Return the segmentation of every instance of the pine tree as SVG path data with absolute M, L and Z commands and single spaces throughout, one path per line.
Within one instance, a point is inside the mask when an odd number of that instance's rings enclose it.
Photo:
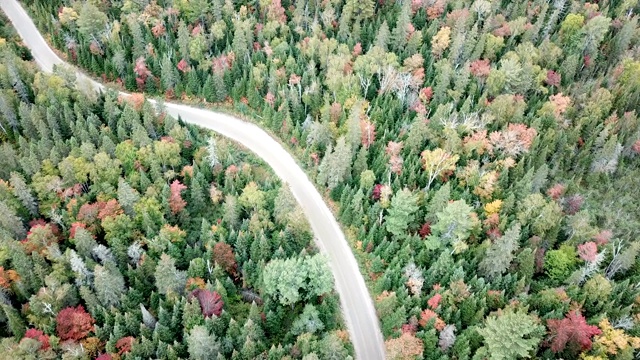
M 26 325 L 24 321 L 21 317 L 18 311 L 12 307 L 8 304 L 2 303 L 1 306 L 7 321 L 8 328 L 13 334 L 15 339 L 17 340 L 21 339 L 24 335 L 26 331 Z
M 124 293 L 125 287 L 124 279 L 120 272 L 114 264 L 113 262 L 109 262 L 102 266 L 97 265 L 94 269 L 94 288 L 96 289 L 96 293 L 101 303 L 106 307 L 115 306 L 113 307 L 118 307 L 120 303 L 120 296 Z
M 396 26 L 393 30 L 391 37 L 393 40 L 393 50 L 397 53 L 402 53 L 404 50 L 407 44 L 409 33 L 409 27 L 411 24 L 411 2 L 406 1 L 402 3 L 402 7 L 396 23 Z
M 26 235 L 25 229 L 21 219 L 17 216 L 15 211 L 4 201 L 0 199 L 0 231 L 5 231 L 13 237 L 17 239 L 24 239 Z
M 418 209 L 417 202 L 417 196 L 407 189 L 403 189 L 394 195 L 391 201 L 391 205 L 389 209 L 389 212 L 385 218 L 385 223 L 387 231 L 394 235 L 397 238 L 407 234 L 407 230 L 409 226 L 415 219 L 415 214 Z
M 162 82 L 163 87 L 165 91 L 169 90 L 173 90 L 177 82 L 178 78 L 177 70 L 176 69 L 171 58 L 167 52 L 162 60 L 161 65 L 161 73 L 160 77 Z
M 117 196 L 118 202 L 122 207 L 125 213 L 130 216 L 135 216 L 134 207 L 135 205 L 140 198 L 139 193 L 135 189 L 130 186 L 128 182 L 121 178 L 118 181 Z
M 25 182 L 23 177 L 19 174 L 15 172 L 12 172 L 10 178 L 10 182 L 13 188 L 14 195 L 20 200 L 25 207 L 34 217 L 38 215 L 38 206 L 35 197 L 31 193 L 29 188 Z
M 509 267 L 514 257 L 514 253 L 518 250 L 520 239 L 520 223 L 515 223 L 505 232 L 506 233 L 494 242 L 486 252 L 485 256 L 479 265 L 480 272 L 490 279 L 492 279 L 505 272 Z
M 155 282 L 159 293 L 166 295 L 170 293 L 181 294 L 184 290 L 186 283 L 186 271 L 177 270 L 175 266 L 175 260 L 168 255 L 162 254 L 155 270 Z
M 349 174 L 353 155 L 351 148 L 346 142 L 345 136 L 339 138 L 335 147 L 333 150 L 329 147 L 319 167 L 318 181 L 322 184 L 326 184 L 329 189 L 334 189 L 341 183 L 346 180 Z

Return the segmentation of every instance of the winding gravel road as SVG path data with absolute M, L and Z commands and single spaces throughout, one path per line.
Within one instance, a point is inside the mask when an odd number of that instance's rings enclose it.
M 355 350 L 357 358 L 365 360 L 384 359 L 384 343 L 374 306 L 354 256 L 337 222 L 311 181 L 288 152 L 268 134 L 256 125 L 225 114 L 168 102 L 163 104 L 168 113 L 175 117 L 179 116 L 186 122 L 212 130 L 238 142 L 255 153 L 271 166 L 277 175 L 290 186 L 292 192 L 304 211 L 316 237 L 316 242 L 322 252 L 328 256 L 331 269 L 333 273 L 343 313 Z M 0 0 L 0 7 L 12 22 L 27 47 L 31 49 L 34 59 L 43 70 L 52 73 L 54 65 L 66 64 L 49 47 L 26 12 L 16 0 Z M 96 90 L 104 89 L 104 86 L 77 72 L 78 80 L 85 81 Z

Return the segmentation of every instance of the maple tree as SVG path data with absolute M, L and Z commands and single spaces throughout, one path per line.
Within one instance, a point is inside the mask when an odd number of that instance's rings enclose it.
M 409 332 L 403 332 L 399 338 L 391 339 L 387 340 L 385 343 L 387 359 L 402 360 L 410 360 L 421 357 L 423 350 L 423 341 Z
M 592 336 L 601 334 L 602 331 L 596 326 L 588 325 L 583 315 L 577 310 L 573 310 L 568 313 L 564 319 L 551 319 L 546 322 L 549 329 L 549 337 L 548 341 L 553 352 L 558 353 L 566 350 L 575 353 L 591 349 L 592 343 Z
M 367 119 L 361 119 L 360 123 L 361 133 L 361 142 L 363 147 L 367 149 L 375 142 L 376 134 L 375 129 L 376 127 L 374 123 Z
M 446 324 L 433 310 L 429 309 L 426 309 L 421 312 L 420 317 L 419 323 L 422 327 L 426 327 L 429 322 L 433 319 L 434 319 L 434 325 L 432 326 L 438 330 L 443 330 L 446 325 Z
M 170 188 L 171 194 L 169 200 L 169 204 L 172 214 L 176 214 L 182 211 L 186 207 L 187 203 L 183 200 L 181 196 L 181 192 L 187 188 L 186 186 L 182 184 L 179 180 L 175 180 L 171 183 Z
M 213 261 L 219 264 L 225 271 L 234 276 L 237 276 L 237 265 L 235 257 L 233 250 L 231 246 L 223 242 L 219 242 L 214 245 L 213 252 Z
M 482 78 L 486 78 L 490 73 L 491 68 L 490 67 L 490 61 L 487 59 L 480 59 L 473 61 L 469 66 L 471 72 L 475 77 Z
M 220 295 L 215 291 L 211 291 L 204 289 L 198 288 L 191 293 L 195 296 L 199 301 L 202 313 L 206 317 L 210 317 L 213 315 L 220 316 L 224 303 Z
M 597 244 L 593 242 L 589 242 L 582 244 L 578 245 L 578 251 L 577 251 L 580 258 L 587 262 L 594 262 L 596 259 L 598 253 Z
M 41 350 L 45 350 L 49 348 L 50 348 L 49 337 L 48 335 L 45 335 L 43 331 L 37 329 L 31 328 L 25 332 L 24 338 L 28 338 L 37 340 L 41 344 L 40 347 Z
M 71 340 L 76 341 L 80 340 L 86 337 L 90 332 L 94 331 L 94 325 L 95 321 L 88 312 L 87 313 L 82 305 L 78 305 L 77 307 L 69 307 L 65 308 L 58 313 L 56 317 L 56 332 L 59 338 L 63 341 Z
M 135 338 L 131 336 L 127 336 L 120 339 L 116 342 L 116 349 L 118 349 L 118 355 L 122 355 L 131 351 L 132 346 L 135 339 Z

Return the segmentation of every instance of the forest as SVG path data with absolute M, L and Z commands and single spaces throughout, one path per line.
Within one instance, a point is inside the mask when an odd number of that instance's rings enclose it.
M 635 0 L 554 1 L 444 0 L 235 0 L 22 0 L 48 41 L 69 61 L 103 81 L 129 91 L 239 114 L 252 119 L 286 144 L 333 205 L 373 296 L 390 359 L 491 359 L 552 358 L 596 360 L 636 358 L 640 352 L 640 205 L 636 195 L 640 185 L 640 52 L 639 3 Z M 158 141 L 148 125 L 126 118 L 121 130 L 108 109 L 115 101 L 107 95 L 94 103 L 105 108 L 97 118 L 120 142 L 129 135 L 138 154 L 132 163 L 120 159 L 123 171 L 106 186 L 90 181 L 79 197 L 108 203 L 123 176 L 138 193 L 158 198 L 166 220 L 197 231 L 186 231 L 184 252 L 165 251 L 181 272 L 205 249 L 192 250 L 204 234 L 196 217 L 221 218 L 218 229 L 242 274 L 242 287 L 227 267 L 228 281 L 220 280 L 227 294 L 247 288 L 265 302 L 250 313 L 286 314 L 286 298 L 269 291 L 269 281 L 258 273 L 290 261 L 307 262 L 309 231 L 294 239 L 306 241 L 276 257 L 275 245 L 290 246 L 290 239 L 273 230 L 264 234 L 272 252 L 256 257 L 233 217 L 242 217 L 249 228 L 259 210 L 247 211 L 241 200 L 257 170 L 236 187 L 226 185 L 229 168 L 222 174 L 195 161 L 182 160 L 203 176 L 200 188 L 208 187 L 210 176 L 225 195 L 214 215 L 196 211 L 197 201 L 185 197 L 191 224 L 171 210 L 176 178 L 189 194 L 195 184 L 190 175 L 166 174 L 167 162 L 152 166 L 144 156 L 143 138 Z M 42 141 L 38 124 L 22 125 L 20 83 L 8 80 L 1 102 L 4 136 L 24 153 L 15 164 L 2 164 L 6 208 L 26 221 L 35 217 L 18 194 L 12 170 L 37 183 L 44 172 L 71 186 L 60 166 L 80 143 L 74 159 L 82 158 L 84 140 L 54 151 Z M 336 345 L 340 332 L 335 296 L 307 297 L 306 302 L 314 306 L 324 327 L 314 335 L 277 334 L 268 331 L 269 315 L 261 322 L 266 338 L 250 355 L 265 358 L 272 356 L 267 344 L 282 340 L 282 357 L 306 358 L 301 336 Z M 74 207 L 55 207 L 32 183 L 32 197 L 50 224 L 55 216 L 74 217 Z M 297 229 L 295 225 L 278 222 L 277 190 L 264 174 L 265 210 L 273 206 L 274 228 Z M 106 242 L 119 267 L 132 267 L 125 251 L 134 236 L 119 244 Z M 27 323 L 31 307 L 7 311 L 6 318 Z M 14 270 L 9 300 L 16 305 L 27 300 L 19 291 Z M 146 242 L 144 250 L 160 264 L 163 255 Z M 185 345 L 157 345 L 183 357 Z M 53 128 L 74 131 L 71 125 L 50 124 L 51 144 L 56 144 Z M 140 220 L 140 234 L 146 239 L 158 236 Z M 56 262 L 45 257 L 46 273 L 56 274 Z M 139 216 L 135 208 L 120 204 L 124 216 Z M 302 302 L 296 302 L 301 318 L 312 319 Z M 206 279 L 220 295 L 216 274 Z M 137 350 L 144 333 L 138 332 L 131 350 Z M 4 265 L 8 274 L 16 261 L 9 257 Z M 72 249 L 71 239 L 58 245 L 60 250 Z M 40 324 L 36 329 L 52 336 L 53 330 Z M 15 79 L 16 70 L 8 68 L 3 76 Z M 98 259 L 92 261 L 102 272 L 107 267 Z M 233 347 L 222 341 L 223 357 Z M 152 182 L 156 195 L 143 190 Z M 318 350 L 314 357 L 331 358 Z M 24 233 L 9 233 L 17 241 Z M 5 144 L 2 151 L 19 151 Z
M 192 359 L 319 358 L 346 359 L 353 353 L 340 316 L 338 298 L 333 289 L 333 279 L 325 258 L 316 251 L 308 225 L 287 187 L 281 184 L 266 165 L 233 143 L 165 115 L 138 95 L 124 100 L 112 92 L 95 97 L 76 91 L 72 72 L 60 68 L 53 76 L 38 72 L 27 51 L 18 45 L 4 21 L 0 30 L 0 139 L 0 333 L 3 359 Z

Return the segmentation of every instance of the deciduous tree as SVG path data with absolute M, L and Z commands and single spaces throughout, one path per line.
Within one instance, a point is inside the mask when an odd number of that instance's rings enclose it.
M 496 315 L 492 315 L 487 318 L 483 328 L 478 329 L 478 333 L 484 338 L 484 346 L 478 351 L 478 355 L 482 355 L 492 360 L 502 360 L 524 358 L 529 358 L 533 350 L 537 347 L 541 340 L 544 329 L 544 326 L 540 325 L 534 317 L 521 310 L 508 309 Z
M 423 166 L 427 174 L 427 182 L 426 191 L 430 188 L 434 180 L 439 176 L 443 175 L 445 172 L 454 170 L 459 157 L 458 155 L 451 155 L 441 148 L 437 148 L 433 150 L 426 150 L 421 153 L 421 155 Z
M 601 334 L 601 330 L 596 326 L 588 325 L 583 315 L 577 310 L 573 310 L 568 313 L 564 319 L 551 319 L 546 322 L 549 329 L 549 341 L 551 345 L 551 350 L 557 354 L 566 350 L 575 355 L 581 352 L 589 350 L 592 345 L 591 337 Z
M 87 313 L 82 305 L 78 305 L 77 307 L 69 307 L 62 310 L 56 315 L 56 332 L 59 338 L 63 341 L 70 340 L 77 341 L 86 337 L 90 332 L 94 331 L 94 324 L 95 322 L 91 315 Z

